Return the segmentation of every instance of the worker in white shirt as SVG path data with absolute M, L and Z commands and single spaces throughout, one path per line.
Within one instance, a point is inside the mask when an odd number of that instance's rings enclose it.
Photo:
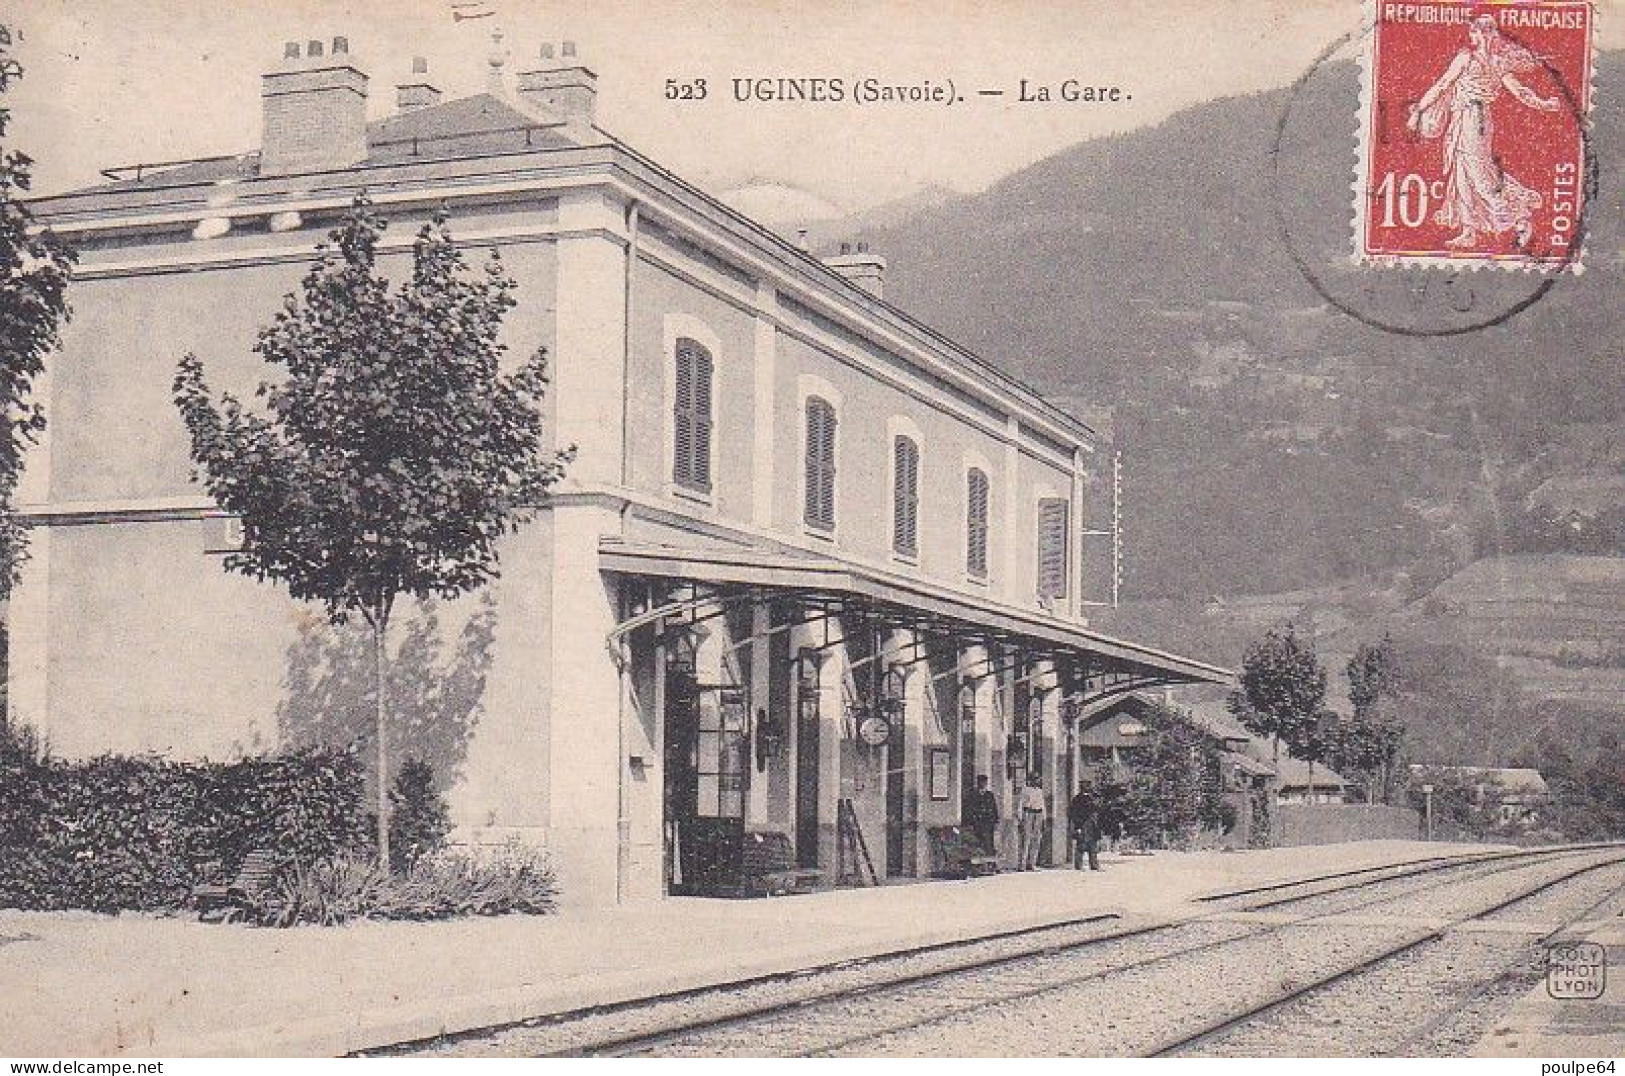
M 1038 774 L 1030 774 L 1019 799 L 1020 813 L 1019 822 L 1020 844 L 1019 870 L 1031 870 L 1037 867 L 1043 834 L 1046 808 L 1046 799 Z

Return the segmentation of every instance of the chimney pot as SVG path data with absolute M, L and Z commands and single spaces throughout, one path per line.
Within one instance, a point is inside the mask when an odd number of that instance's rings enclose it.
M 567 40 L 562 43 L 562 56 L 565 58 L 572 58 L 576 57 L 576 42 Z
M 552 60 L 554 57 L 554 45 L 550 43 L 543 43 L 540 48 L 540 58 L 543 60 Z
M 342 36 L 335 36 L 332 40 L 331 54 L 335 56 L 348 55 L 349 50 L 347 37 Z
M 298 42 L 286 42 L 284 48 L 284 59 L 299 59 L 301 54 L 301 48 Z
M 846 242 L 840 243 L 840 254 L 844 256 L 852 253 L 851 244 Z
M 316 40 L 312 40 L 308 42 L 306 49 L 307 56 L 311 58 L 317 58 L 323 56 L 324 47 L 323 42 Z
M 426 57 L 413 57 L 411 71 L 415 74 L 426 74 L 428 71 L 428 63 Z

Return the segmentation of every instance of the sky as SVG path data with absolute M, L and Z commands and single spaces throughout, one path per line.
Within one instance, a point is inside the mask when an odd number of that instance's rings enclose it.
M 792 184 L 849 211 L 862 210 L 936 185 L 969 193 L 1078 141 L 1149 124 L 1204 100 L 1291 84 L 1331 42 L 1361 26 L 1361 0 L 981 0 L 735 0 L 484 0 L 494 17 L 454 22 L 448 0 L 0 0 L 0 21 L 22 32 L 14 51 L 26 75 L 5 98 L 15 122 L 10 143 L 35 157 L 35 190 L 43 194 L 95 183 L 101 167 L 242 152 L 259 142 L 259 75 L 279 63 L 283 41 L 344 36 L 371 79 L 369 112 L 386 115 L 415 55 L 429 60 L 431 80 L 453 97 L 486 88 L 492 29 L 501 27 L 508 83 L 536 57 L 541 42 L 571 39 L 599 77 L 599 125 L 691 181 L 718 192 L 763 180 Z M 734 78 L 877 78 L 889 84 L 953 81 L 962 104 L 895 106 L 734 101 Z M 1063 78 L 1119 87 L 1127 98 L 1114 104 L 1018 103 L 1013 99 L 1022 78 L 1055 89 Z M 1625 0 L 1600 0 L 1598 46 L 1625 45 Z M 707 79 L 705 101 L 666 101 L 666 79 Z M 982 88 L 1006 90 L 1000 98 L 976 96 Z

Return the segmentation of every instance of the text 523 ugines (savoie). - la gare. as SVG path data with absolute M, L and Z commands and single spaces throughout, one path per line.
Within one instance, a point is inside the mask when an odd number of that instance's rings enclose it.
M 688 102 L 719 100 L 742 104 L 877 105 L 954 105 L 970 99 L 1000 99 L 1023 104 L 1105 104 L 1132 101 L 1132 95 L 1122 87 L 1075 78 L 1048 81 L 1021 77 L 1012 82 L 975 85 L 950 78 L 901 81 L 873 77 L 847 78 L 838 76 L 778 77 L 728 77 L 717 81 L 706 77 L 666 78 L 662 92 L 666 100 Z

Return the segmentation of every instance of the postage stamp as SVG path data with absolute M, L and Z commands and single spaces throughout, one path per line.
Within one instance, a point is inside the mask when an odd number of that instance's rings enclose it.
M 1478 0 L 1374 1 L 1367 5 L 1371 28 L 1364 47 L 1354 241 L 1356 259 L 1373 264 L 1434 264 L 1459 268 L 1491 265 L 1548 272 L 1579 267 L 1582 250 L 1592 69 L 1592 11 L 1589 0 L 1515 0 L 1490 4 Z

